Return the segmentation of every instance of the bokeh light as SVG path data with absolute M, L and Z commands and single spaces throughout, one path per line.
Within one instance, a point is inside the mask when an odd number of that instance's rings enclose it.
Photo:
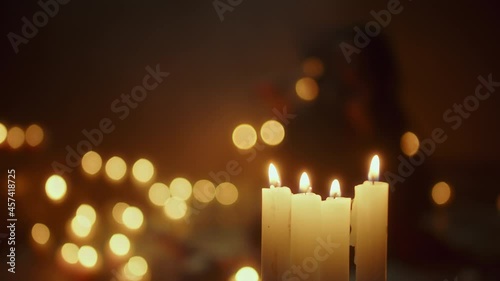
M 102 159 L 100 155 L 97 152 L 93 151 L 89 151 L 83 155 L 81 162 L 82 168 L 87 174 L 93 175 L 100 171 L 102 167 Z
M 190 182 L 187 179 L 183 178 L 174 178 L 170 184 L 170 194 L 172 197 L 176 197 L 183 200 L 188 200 L 192 193 L 192 186 Z
M 216 197 L 217 201 L 223 205 L 230 205 L 234 203 L 235 203 L 238 198 L 238 191 L 235 185 L 231 183 L 227 182 L 222 182 L 224 183 L 219 184 L 216 189 Z
M 285 136 L 285 130 L 282 124 L 279 122 L 275 120 L 269 120 L 264 123 L 261 128 L 260 133 L 262 139 L 266 144 L 271 145 L 276 145 L 280 144 L 283 140 Z
M 306 59 L 305 59 L 302 65 L 302 70 L 304 75 L 309 77 L 318 78 L 322 76 L 324 71 L 324 66 L 322 62 L 319 58 L 314 57 L 310 57 Z
M 61 176 L 57 175 L 51 175 L 47 180 L 45 186 L 45 190 L 48 197 L 50 199 L 56 202 L 61 201 L 64 197 L 66 193 L 67 189 L 67 185 L 66 182 Z
M 65 261 L 70 264 L 76 264 L 78 261 L 78 257 L 79 247 L 76 245 L 72 243 L 65 243 L 61 248 L 61 255 L 64 261 Z
M 307 101 L 311 101 L 313 100 L 317 97 L 319 90 L 319 88 L 315 80 L 309 77 L 305 77 L 300 79 L 296 82 L 295 88 L 297 95 L 302 99 Z
M 238 281 L 259 281 L 259 275 L 255 269 L 251 267 L 245 266 L 247 267 L 242 267 L 242 268 L 238 270 L 235 276 L 235 280 Z
M 154 166 L 149 160 L 142 158 L 135 162 L 132 168 L 132 173 L 135 179 L 140 182 L 145 183 L 149 181 L 153 178 L 155 171 Z
M 36 124 L 31 124 L 26 130 L 25 136 L 26 138 L 26 143 L 31 146 L 34 147 L 38 145 L 43 141 L 44 135 L 43 129 L 38 125 Z
M 125 226 L 130 229 L 134 230 L 138 229 L 143 225 L 144 217 L 142 212 L 139 208 L 131 206 L 128 206 L 124 211 L 122 215 L 122 221 Z
M 402 135 L 400 142 L 401 149 L 404 154 L 408 156 L 412 156 L 416 154 L 418 152 L 420 143 L 418 137 L 412 132 L 407 132 Z
M 93 247 L 85 245 L 81 247 L 78 251 L 78 259 L 80 263 L 81 264 L 85 267 L 87 268 L 91 268 L 95 266 L 97 264 L 98 256 L 97 252 Z
M 115 204 L 112 210 L 112 215 L 115 221 L 119 223 L 119 224 L 123 224 L 123 220 L 122 219 L 124 211 L 130 206 L 126 203 L 122 202 L 119 202 Z
M 199 180 L 194 184 L 193 189 L 193 196 L 200 202 L 207 203 L 211 201 L 212 201 L 215 196 L 215 186 L 211 181 L 207 180 Z
M 107 176 L 111 179 L 117 181 L 121 179 L 122 179 L 126 172 L 127 168 L 125 161 L 121 158 L 117 156 L 113 156 L 106 162 L 105 169 Z
M 5 125 L 1 123 L 0 124 L 0 144 L 4 142 L 6 140 L 7 136 L 7 129 Z
M 73 218 L 70 225 L 71 229 L 71 230 L 73 234 L 80 238 L 84 238 L 88 236 L 90 233 L 92 228 L 92 224 L 87 217 L 78 215 L 74 217 Z
M 185 215 L 186 217 L 187 209 L 187 205 L 185 201 L 180 199 L 176 197 L 169 197 L 165 203 L 164 210 L 165 215 L 169 218 L 175 220 L 182 219 Z
M 47 243 L 50 237 L 50 232 L 49 228 L 45 225 L 40 223 L 36 223 L 32 228 L 31 232 L 33 240 L 37 243 L 42 245 Z
M 434 202 L 438 205 L 442 205 L 446 204 L 449 200 L 451 196 L 451 189 L 449 185 L 445 182 L 438 182 L 433 186 L 432 191 L 432 198 Z
M 245 149 L 249 149 L 255 145 L 257 141 L 257 135 L 256 131 L 251 125 L 247 124 L 239 124 L 234 130 L 232 135 L 232 139 L 234 144 L 237 148 L 245 150 Z
M 141 277 L 145 275 L 148 271 L 148 265 L 146 260 L 142 257 L 138 256 L 133 256 L 135 257 L 131 257 L 126 265 L 126 271 L 136 277 Z
M 130 250 L 130 240 L 123 234 L 117 233 L 112 236 L 109 241 L 109 246 L 111 250 L 114 254 L 118 256 L 122 256 L 127 255 Z
M 7 142 L 11 148 L 16 149 L 20 147 L 21 147 L 25 140 L 25 134 L 23 130 L 21 128 L 17 127 L 13 127 L 8 130 L 7 137 Z
M 95 223 L 97 215 L 95 209 L 91 206 L 87 204 L 81 204 L 78 208 L 76 212 L 76 215 L 85 217 L 89 222 L 92 226 Z
M 148 193 L 149 199 L 154 205 L 160 206 L 164 206 L 164 205 L 166 201 L 170 196 L 170 194 L 168 186 L 162 183 L 157 182 L 152 185 L 151 186 Z

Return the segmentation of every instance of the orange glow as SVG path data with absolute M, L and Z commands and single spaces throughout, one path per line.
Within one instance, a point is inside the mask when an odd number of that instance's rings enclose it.
M 304 193 L 308 193 L 312 191 L 312 189 L 309 177 L 306 172 L 303 172 L 301 175 L 300 179 L 299 188 L 300 192 Z
M 25 141 L 25 133 L 21 128 L 17 127 L 13 127 L 8 131 L 7 138 L 7 142 L 10 146 L 11 148 L 16 149 L 22 146 L 22 145 Z
M 302 68 L 304 75 L 312 77 L 317 78 L 321 77 L 324 71 L 324 67 L 322 62 L 319 58 L 313 57 L 309 57 L 304 62 L 303 61 Z
M 244 149 L 249 149 L 255 145 L 257 141 L 257 134 L 255 130 L 251 125 L 247 124 L 239 124 L 234 130 L 232 135 L 232 139 L 235 146 L 239 149 L 246 150 Z
M 34 147 L 38 145 L 43 141 L 44 135 L 43 129 L 39 126 L 35 124 L 33 124 L 26 129 L 26 141 L 30 146 Z
M 418 152 L 419 146 L 420 145 L 418 137 L 412 132 L 406 132 L 401 138 L 400 143 L 401 149 L 404 154 L 408 156 L 412 156 L 416 154 Z
M 268 172 L 269 178 L 269 182 L 271 187 L 280 187 L 281 185 L 281 183 L 279 175 L 277 170 L 275 166 L 271 163 L 269 166 Z
M 447 203 L 449 200 L 451 196 L 451 189 L 449 185 L 445 182 L 438 182 L 433 186 L 431 195 L 433 200 L 435 204 L 439 205 L 443 205 Z
M 373 156 L 370 166 L 370 167 L 368 175 L 368 179 L 371 181 L 376 181 L 379 179 L 380 167 L 380 161 L 378 155 L 374 155 L 376 156 Z
M 319 90 L 319 88 L 315 80 L 309 77 L 306 77 L 299 79 L 296 83 L 295 87 L 297 95 L 302 99 L 307 101 L 311 101 L 315 99 L 317 97 Z
M 4 142 L 7 137 L 7 129 L 1 122 L 0 124 L 0 144 Z
M 340 197 L 341 195 L 340 183 L 339 182 L 337 179 L 334 179 L 331 185 L 330 192 L 330 197 L 337 198 L 335 197 Z

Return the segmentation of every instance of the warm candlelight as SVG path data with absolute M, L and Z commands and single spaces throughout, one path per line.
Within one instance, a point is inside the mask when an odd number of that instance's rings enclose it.
M 270 163 L 268 171 L 270 188 L 266 188 L 262 189 L 262 236 L 261 267 L 262 280 L 281 280 L 282 273 L 290 268 L 290 218 L 291 192 L 288 187 L 281 187 L 280 178 L 276 167 Z

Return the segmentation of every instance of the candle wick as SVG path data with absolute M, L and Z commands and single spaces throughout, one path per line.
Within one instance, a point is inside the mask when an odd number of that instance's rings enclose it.
M 312 193 L 312 187 L 308 187 L 307 192 L 308 193 Z

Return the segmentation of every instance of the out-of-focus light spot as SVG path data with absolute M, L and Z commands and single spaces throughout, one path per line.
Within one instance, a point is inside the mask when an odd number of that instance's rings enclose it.
M 206 203 L 212 201 L 215 196 L 215 187 L 213 183 L 208 180 L 199 180 L 194 184 L 193 189 L 193 194 L 196 199 L 201 202 Z
M 96 219 L 96 213 L 95 209 L 91 206 L 87 204 L 83 204 L 79 206 L 76 212 L 76 215 L 85 217 L 90 223 L 92 225 L 95 223 Z
M 122 216 L 122 221 L 125 226 L 130 229 L 134 230 L 138 229 L 142 226 L 144 219 L 143 213 L 142 212 L 139 208 L 130 206 L 125 209 Z
M 140 182 L 145 183 L 151 180 L 154 175 L 155 171 L 153 164 L 148 160 L 143 158 L 138 160 L 134 163 L 132 170 L 132 173 L 135 179 Z
M 190 182 L 187 179 L 183 178 L 174 178 L 170 184 L 170 193 L 172 197 L 176 197 L 183 200 L 188 200 L 192 193 L 192 186 Z
M 302 99 L 308 101 L 314 100 L 317 96 L 319 91 L 319 88 L 315 80 L 309 77 L 305 77 L 300 79 L 296 82 L 296 83 L 295 87 L 297 95 Z
M 438 205 L 442 205 L 447 203 L 449 200 L 451 196 L 451 189 L 449 185 L 445 182 L 438 182 L 433 186 L 432 191 L 432 198 L 434 202 Z
M 81 264 L 85 267 L 87 268 L 91 268 L 95 266 L 97 262 L 98 258 L 98 256 L 97 252 L 93 247 L 89 246 L 82 246 L 78 251 L 78 259 Z
M 256 131 L 251 125 L 247 124 L 239 124 L 234 130 L 232 135 L 232 139 L 234 144 L 237 148 L 245 150 L 245 149 L 249 149 L 255 145 L 257 141 L 257 135 Z
M 187 206 L 186 202 L 176 197 L 169 197 L 165 203 L 164 210 L 164 212 L 168 218 L 175 220 L 181 219 L 182 218 L 186 215 L 187 211 Z
M 36 223 L 32 228 L 31 234 L 34 241 L 39 244 L 46 244 L 50 237 L 50 232 L 49 228 L 45 225 L 40 223 Z
M 100 170 L 102 166 L 102 159 L 100 155 L 97 152 L 93 151 L 88 151 L 82 158 L 81 162 L 83 170 L 88 174 L 93 175 L 100 171 Z
M 78 261 L 78 254 L 79 250 L 78 246 L 72 243 L 65 243 L 61 248 L 61 255 L 64 261 L 65 261 L 70 264 L 76 264 Z
M 123 220 L 122 219 L 124 211 L 130 206 L 126 203 L 122 202 L 119 202 L 115 204 L 112 210 L 112 215 L 116 222 L 120 223 L 118 224 L 123 224 Z
M 315 57 L 310 57 L 305 60 L 304 61 L 302 65 L 303 74 L 310 77 L 317 78 L 321 77 L 324 71 L 324 66 L 321 60 Z
M 285 136 L 285 130 L 282 124 L 279 122 L 275 120 L 269 120 L 262 125 L 260 132 L 260 134 L 264 142 L 269 145 L 276 145 L 280 144 L 283 140 Z
M 6 140 L 7 136 L 7 129 L 4 124 L 0 123 L 0 144 L 2 143 Z
M 67 190 L 67 186 L 66 182 L 61 176 L 57 175 L 51 175 L 47 180 L 45 186 L 45 190 L 48 197 L 50 199 L 57 202 L 61 200 L 62 200 L 65 195 Z
M 169 187 L 162 183 L 157 182 L 159 183 L 154 183 L 150 188 L 148 194 L 150 201 L 155 205 L 160 206 L 164 206 L 166 200 L 170 197 L 170 193 L 168 188 Z
M 238 281 L 259 281 L 259 276 L 257 272 L 254 268 L 250 267 L 246 266 L 248 267 L 243 267 L 240 269 L 238 271 L 235 276 L 235 280 Z
M 87 237 L 90 233 L 92 228 L 92 224 L 88 219 L 87 217 L 78 215 L 71 220 L 71 231 L 78 237 L 83 238 Z
M 118 256 L 122 256 L 127 255 L 130 249 L 130 242 L 126 235 L 117 233 L 119 234 L 115 234 L 110 238 L 109 242 L 109 246 L 112 252 Z
M 418 137 L 412 132 L 406 132 L 401 138 L 400 143 L 401 149 L 404 154 L 408 156 L 412 156 L 416 154 L 418 152 L 420 143 Z
M 44 135 L 43 129 L 39 126 L 35 124 L 33 124 L 26 129 L 26 140 L 27 144 L 33 147 L 37 146 L 38 145 L 43 141 Z
M 105 168 L 106 173 L 110 179 L 117 181 L 121 179 L 122 179 L 126 172 L 127 168 L 125 161 L 121 158 L 117 156 L 114 156 L 109 159 L 106 163 Z
M 148 272 L 148 265 L 146 261 L 143 257 L 137 256 L 133 256 L 135 257 L 131 257 L 126 265 L 126 270 L 134 276 L 138 277 L 142 277 L 143 276 Z
M 231 183 L 227 182 L 222 182 L 224 183 L 219 184 L 216 189 L 216 198 L 218 202 L 224 205 L 230 205 L 234 203 L 238 198 L 238 191 L 235 185 Z
M 25 140 L 25 134 L 23 130 L 21 128 L 17 127 L 13 127 L 9 129 L 7 136 L 7 142 L 11 148 L 16 149 L 20 147 L 21 147 Z

